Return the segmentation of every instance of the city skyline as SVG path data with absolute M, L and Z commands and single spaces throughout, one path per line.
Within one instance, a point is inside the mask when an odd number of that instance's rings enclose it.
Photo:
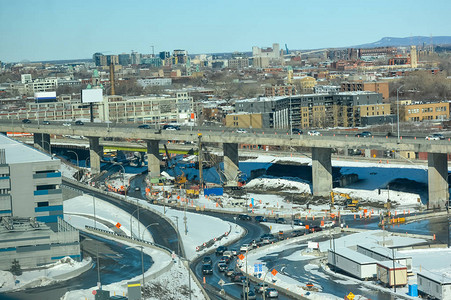
M 206 0 L 185 2 L 173 1 L 169 7 L 162 2 L 135 1 L 131 6 L 119 1 L 73 2 L 45 1 L 12 1 L 0 0 L 0 24 L 3 39 L 0 48 L 0 61 L 9 62 L 90 58 L 95 51 L 107 54 L 129 53 L 133 50 L 142 53 L 152 53 L 152 45 L 155 52 L 183 49 L 191 53 L 203 53 L 251 51 L 253 46 L 271 47 L 273 43 L 287 44 L 289 49 L 310 49 L 332 47 L 343 47 L 373 42 L 387 36 L 396 37 L 450 35 L 451 24 L 447 20 L 447 12 L 451 11 L 451 2 L 442 0 L 434 1 L 433 5 L 418 1 L 323 1 L 319 3 L 264 1 L 231 1 L 215 3 Z

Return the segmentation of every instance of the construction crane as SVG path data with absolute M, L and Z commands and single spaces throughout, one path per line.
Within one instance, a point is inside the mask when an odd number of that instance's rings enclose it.
M 290 53 L 288 49 L 287 44 L 285 44 L 286 54 L 287 55 L 291 54 Z
M 349 195 L 350 194 L 342 193 L 332 192 L 330 193 L 331 197 L 331 208 L 334 208 L 335 199 L 334 196 L 338 196 L 346 199 L 345 202 L 346 207 L 354 211 L 358 210 L 359 206 L 359 201 L 351 198 Z

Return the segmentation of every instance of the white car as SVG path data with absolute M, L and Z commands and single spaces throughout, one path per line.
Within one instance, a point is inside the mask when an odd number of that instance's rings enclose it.
M 446 138 L 441 134 L 433 134 L 428 136 L 424 139 L 429 140 L 443 140 Z
M 245 252 L 250 250 L 250 248 L 249 244 L 243 244 L 240 248 L 240 252 Z
M 310 130 L 312 131 L 308 131 L 308 135 L 313 136 L 319 136 L 320 134 L 321 133 L 315 130 Z
M 236 133 L 247 133 L 247 131 L 243 129 L 238 129 L 237 128 Z
M 63 122 L 63 126 L 71 126 L 71 123 L 67 122 L 65 122 L 64 124 Z

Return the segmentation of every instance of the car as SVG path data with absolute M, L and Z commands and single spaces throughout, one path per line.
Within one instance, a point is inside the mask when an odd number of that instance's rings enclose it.
M 224 272 L 226 271 L 228 266 L 226 265 L 228 264 L 222 263 L 218 263 L 217 268 L 218 266 L 218 271 L 220 272 Z
M 230 251 L 232 255 L 232 256 L 236 256 L 238 253 L 237 249 L 236 248 L 232 248 L 231 250 L 230 248 Z
M 45 120 L 41 123 L 44 125 L 50 125 L 50 122 L 46 120 Z
M 202 265 L 202 274 L 205 275 L 213 274 L 213 269 L 211 265 L 212 264 L 206 264 Z
M 278 296 L 278 291 L 276 289 L 272 288 L 267 288 L 265 292 L 266 299 L 267 298 L 277 298 Z
M 308 130 L 308 135 L 313 136 L 319 136 L 320 134 L 321 133 L 315 130 L 310 130 L 309 132 Z
M 231 258 L 235 255 L 231 252 L 233 251 L 224 251 L 222 255 L 225 256 L 229 256 L 227 257 Z
M 257 297 L 254 291 L 250 290 L 249 291 L 243 294 L 243 291 L 241 294 L 241 299 L 246 299 L 253 300 L 257 299 Z
M 230 257 L 228 256 L 222 256 L 220 260 L 220 262 L 222 262 L 226 264 L 228 264 L 230 261 Z
M 243 244 L 242 246 L 241 244 L 240 251 L 241 252 L 246 252 L 250 250 L 250 245 L 248 244 Z
M 334 226 L 335 222 L 333 221 L 325 221 L 323 226 L 321 226 L 319 227 L 326 228 L 332 228 Z
M 75 125 L 82 126 L 80 125 L 84 125 L 84 124 L 81 120 L 77 120 L 75 123 Z
M 248 215 L 244 214 L 240 214 L 239 216 L 238 214 L 238 219 L 241 220 L 249 221 L 253 219 Z
M 212 264 L 212 260 L 209 256 L 205 256 L 202 260 L 202 262 L 205 266 L 207 264 L 211 265 Z
M 230 277 L 235 273 L 235 269 L 234 267 L 230 267 L 225 271 L 225 275 L 229 277 Z
M 322 231 L 322 228 L 320 226 L 316 225 L 312 225 L 308 227 L 310 228 L 308 229 L 310 233 L 321 231 Z
M 244 129 L 238 129 L 234 132 L 239 133 L 246 133 L 248 132 Z
M 254 218 L 256 222 L 267 222 L 267 219 L 263 216 L 255 216 L 255 218 Z
M 285 219 L 283 218 L 278 218 L 277 220 L 276 218 L 276 223 L 281 224 L 286 224 L 287 223 Z
M 135 187 L 135 191 L 140 191 L 140 187 Z
M 436 133 L 431 135 L 430 135 L 425 138 L 427 140 L 444 140 L 445 138 L 442 134 Z
M 24 119 L 23 118 L 22 123 L 26 124 L 30 124 L 31 122 L 31 120 L 29 119 Z
M 268 283 L 264 282 L 260 282 L 262 283 L 258 283 L 254 288 L 255 293 L 257 293 L 261 294 L 269 287 Z
M 163 128 L 163 130 L 167 130 L 172 131 L 180 130 L 180 127 L 176 125 L 164 125 Z
M 217 256 L 222 255 L 223 255 L 224 252 L 227 251 L 227 247 L 225 246 L 219 246 L 216 250 L 215 252 Z
M 305 235 L 303 234 L 305 233 L 304 230 L 294 230 L 291 232 L 291 236 L 294 237 Z
M 151 129 L 151 126 L 148 124 L 142 124 L 138 126 L 138 128 L 143 129 Z
M 371 132 L 367 131 L 365 131 L 361 133 L 358 133 L 354 136 L 358 137 L 362 137 L 367 138 L 365 137 L 370 137 L 372 136 Z
M 303 131 L 297 128 L 292 128 L 292 131 L 291 129 L 292 134 L 303 134 Z
M 64 125 L 62 126 L 68 126 L 66 127 L 71 126 L 71 123 L 70 122 L 66 122 L 62 124 Z
M 293 221 L 293 225 L 302 226 L 303 226 L 303 224 L 300 219 L 294 219 Z
M 231 276 L 231 281 L 234 282 L 242 282 L 244 276 L 244 280 L 245 278 L 245 277 L 242 272 L 238 271 L 240 272 L 234 272 Z

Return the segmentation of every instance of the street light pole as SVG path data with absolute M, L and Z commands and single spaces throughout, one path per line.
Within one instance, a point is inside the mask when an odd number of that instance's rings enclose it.
M 133 228 L 132 222 L 132 218 L 134 213 L 139 210 L 139 206 L 138 208 L 134 210 L 134 211 L 130 216 L 130 237 L 133 238 L 132 230 Z M 139 228 L 139 223 L 138 225 Z M 138 237 L 139 239 L 139 234 Z M 139 220 L 137 221 L 139 222 Z
M 75 151 L 69 150 L 66 151 L 69 152 L 76 154 L 74 155 L 76 155 L 77 167 L 79 166 L 79 159 L 78 155 Z
M 399 144 L 400 138 L 400 123 L 399 104 L 399 90 L 405 85 L 401 85 L 401 86 L 397 88 L 397 140 Z

